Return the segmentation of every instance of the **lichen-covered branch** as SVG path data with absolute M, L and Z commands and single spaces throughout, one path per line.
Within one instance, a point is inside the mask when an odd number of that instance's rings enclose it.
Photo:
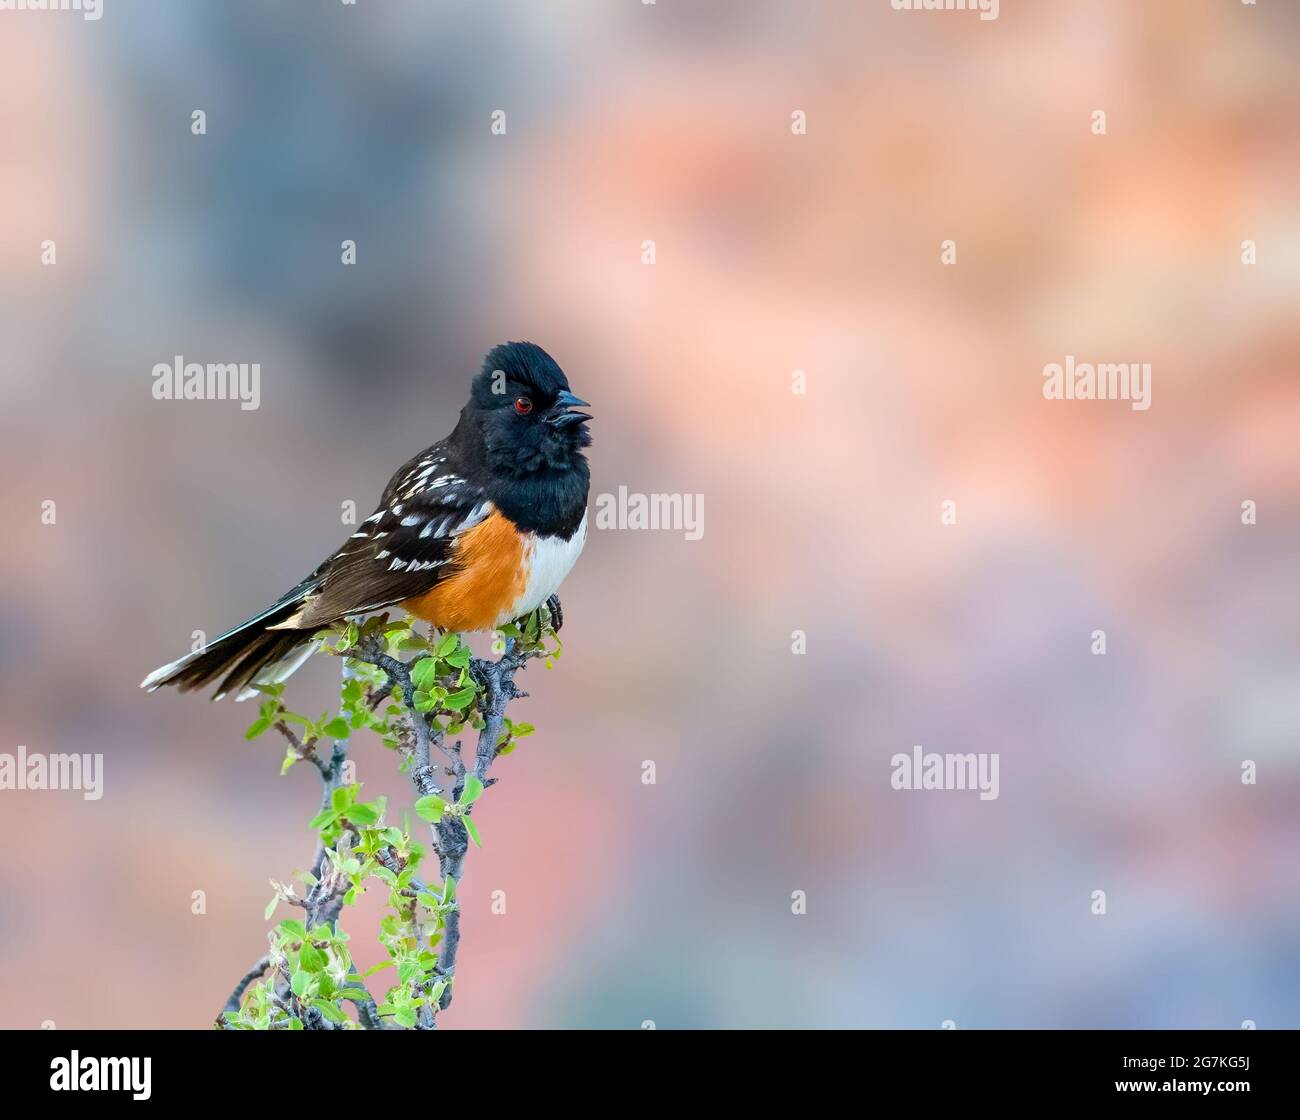
M 282 773 L 307 760 L 322 777 L 322 808 L 311 823 L 319 836 L 310 872 L 298 873 L 305 890 L 277 881 L 267 917 L 282 903 L 302 909 L 303 919 L 284 919 L 268 936 L 272 949 L 234 990 L 216 1024 L 225 1029 L 436 1029 L 438 1014 L 451 1004 L 461 935 L 461 915 L 456 893 L 470 846 L 482 842 L 472 814 L 475 803 L 496 779 L 488 777 L 492 764 L 534 729 L 507 717 L 508 704 L 524 695 L 514 677 L 534 658 L 545 657 L 549 665 L 561 650 L 550 621 L 559 611 L 550 605 L 499 633 L 495 658 L 476 658 L 457 634 L 419 634 L 410 619 L 389 622 L 387 616 L 342 625 L 322 637 L 322 651 L 345 659 L 339 712 L 313 721 L 284 707 L 282 684 L 261 687 L 266 696 L 247 735 L 251 740 L 272 727 L 288 742 Z M 413 784 L 415 814 L 428 823 L 440 881 L 433 885 L 418 875 L 426 846 L 405 830 L 385 823 L 386 800 L 359 801 L 360 785 L 344 782 L 349 737 L 363 728 L 376 732 Z M 378 936 L 389 957 L 369 973 L 393 967 L 398 981 L 377 1001 L 354 965 L 338 918 L 359 893 L 377 884 L 388 890 L 389 911 Z M 472 762 L 466 762 L 460 737 L 468 729 L 478 732 Z M 355 1021 L 342 1010 L 345 1001 L 357 1010 Z M 333 744 L 327 759 L 320 744 Z

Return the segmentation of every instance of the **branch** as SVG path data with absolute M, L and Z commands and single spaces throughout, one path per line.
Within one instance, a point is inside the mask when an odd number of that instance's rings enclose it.
M 453 801 L 460 796 L 468 770 L 460 752 L 460 744 L 444 745 L 444 735 L 431 726 L 431 714 L 416 709 L 409 665 L 387 654 L 382 638 L 375 634 L 348 651 L 348 656 L 379 667 L 388 678 L 389 686 L 400 689 L 415 738 L 415 757 L 409 776 L 421 797 L 441 792 L 434 782 L 431 755 L 434 744 L 449 759 Z M 511 638 L 497 660 L 473 658 L 469 671 L 480 687 L 479 709 L 484 721 L 475 752 L 473 772 L 485 786 L 491 783 L 487 775 L 496 757 L 509 701 L 527 695 L 516 687 L 513 676 L 533 658 L 543 655 L 539 649 L 523 649 Z M 470 840 L 464 824 L 456 816 L 444 815 L 431 829 L 443 879 L 460 881 Z M 450 981 L 454 979 L 461 933 L 459 904 L 447 912 L 438 962 L 438 973 Z M 449 984 L 439 1000 L 439 1010 L 445 1010 L 451 1003 L 453 984 Z
M 279 713 L 286 712 L 276 690 L 252 734 L 271 726 L 290 743 L 290 760 L 311 761 L 322 779 L 321 820 L 329 822 L 314 854 L 307 893 L 300 898 L 289 885 L 273 882 L 280 899 L 304 909 L 306 931 L 322 930 L 321 937 L 347 940 L 336 925 L 346 897 L 358 882 L 354 843 L 362 844 L 361 860 L 373 859 L 394 875 L 407 876 L 391 897 L 401 923 L 397 934 L 405 943 L 389 952 L 402 961 L 424 958 L 403 995 L 391 988 L 385 1001 L 398 1003 L 383 1015 L 354 966 L 334 974 L 337 985 L 354 990 L 346 997 L 357 1009 L 357 1024 L 366 1029 L 386 1029 L 394 1025 L 436 1030 L 436 1015 L 451 1003 L 461 934 L 460 908 L 454 891 L 464 872 L 475 799 L 497 780 L 488 775 L 501 750 L 509 702 L 527 695 L 515 685 L 515 676 L 532 658 L 546 655 L 537 632 L 547 633 L 542 614 L 529 621 L 528 636 L 509 639 L 498 658 L 472 658 L 463 642 L 443 642 L 446 660 L 424 639 L 410 644 L 422 649 L 408 662 L 390 654 L 386 615 L 360 628 L 350 623 L 347 642 L 330 651 L 344 655 L 345 711 L 355 728 L 357 711 L 373 713 L 393 694 L 400 693 L 402 710 L 392 709 L 382 728 L 409 762 L 409 777 L 419 798 L 433 798 L 444 793 L 438 782 L 440 768 L 452 779 L 451 805 L 437 801 L 438 812 L 428 812 L 443 885 L 433 889 L 414 875 L 405 846 L 374 848 L 375 833 L 352 823 L 336 805 L 347 754 L 347 741 L 335 741 L 328 761 L 318 750 L 325 721 L 313 723 L 287 712 L 307 728 L 300 736 Z M 272 952 L 241 980 L 223 1010 L 238 1013 L 249 987 L 272 968 L 272 977 L 260 991 L 263 1024 L 268 1004 L 293 1021 L 289 1025 L 317 1030 L 349 1028 L 338 1007 L 293 994 L 292 980 L 302 981 L 301 968 L 314 972 L 321 964 L 305 964 L 308 946 L 291 945 L 294 977 L 281 949 L 285 933 L 272 933 Z M 448 742 L 441 717 L 456 726 L 471 721 L 480 728 L 472 760 L 463 756 L 460 741 Z M 442 921 L 442 937 L 435 964 L 420 922 L 422 905 Z M 449 704 L 420 702 L 431 711 L 417 709 L 412 667 L 429 656 L 441 659 L 419 669 L 420 687 Z M 358 676 L 356 662 L 375 666 L 383 676 L 364 674 L 371 691 L 358 693 L 346 678 Z M 421 895 L 440 896 L 440 901 L 419 902 Z M 445 762 L 433 763 L 435 747 Z M 287 1025 L 274 1016 L 269 1026 Z M 317 938 L 317 953 L 326 946 Z M 472 797 L 464 794 L 473 781 Z
M 241 979 L 237 984 L 223 1007 L 223 1012 L 237 1012 L 244 993 L 251 984 L 262 977 L 270 966 L 270 955 L 264 955 L 256 963 Z
M 318 740 L 313 737 L 303 742 L 299 737 L 288 725 L 283 719 L 278 719 L 273 725 L 288 741 L 299 759 L 309 761 L 317 768 L 323 779 L 328 781 L 330 776 L 330 765 L 320 758 L 315 751 Z
M 498 660 L 474 659 L 471 664 L 473 673 L 484 689 L 479 704 L 485 727 L 480 731 L 476 749 L 474 773 L 486 787 L 490 768 L 497 755 L 506 710 L 510 700 L 526 696 L 514 685 L 514 675 L 532 658 L 541 655 L 539 651 L 517 650 L 516 643 L 511 639 Z M 462 877 L 464 860 L 468 850 L 468 833 L 459 819 L 445 815 L 436 824 L 441 875 L 459 882 Z M 458 905 L 447 914 L 438 971 L 454 981 L 460 938 L 460 909 Z M 450 1007 L 454 984 L 444 990 L 439 1005 L 440 1011 Z M 461 764 L 454 794 L 458 797 L 463 786 L 465 767 Z
M 310 871 L 316 880 L 304 900 L 296 900 L 306 911 L 308 929 L 336 920 L 348 888 L 346 880 L 336 874 L 327 873 L 326 865 L 328 853 L 323 843 L 319 840 Z M 347 754 L 347 744 L 335 740 L 329 763 L 320 758 L 315 749 L 317 740 L 313 739 L 304 745 L 282 719 L 273 725 L 288 739 L 301 758 L 310 760 L 316 767 L 322 779 L 322 810 L 330 805 L 332 793 L 340 785 L 343 767 Z M 260 958 L 256 965 L 238 983 L 222 1009 L 222 1013 L 239 1011 L 242 998 L 249 986 L 263 976 L 272 963 L 268 954 Z M 333 1028 L 317 1011 L 312 1011 L 312 1019 L 324 1024 L 324 1028 L 314 1027 L 304 1020 L 307 1029 Z M 281 1005 L 291 1014 L 298 1001 L 287 1002 L 281 999 Z M 364 1015 L 361 1004 L 357 1003 L 359 1015 Z M 218 1015 L 217 1024 L 223 1026 L 223 1019 Z M 370 1008 L 375 1006 L 371 999 Z
M 382 1030 L 386 1029 L 385 1025 L 378 1012 L 376 1003 L 370 994 L 359 972 L 354 968 L 348 975 L 348 985 L 360 988 L 367 993 L 366 998 L 354 997 L 348 997 L 357 1009 L 358 1013 L 358 1019 L 363 1029 L 372 1030 Z

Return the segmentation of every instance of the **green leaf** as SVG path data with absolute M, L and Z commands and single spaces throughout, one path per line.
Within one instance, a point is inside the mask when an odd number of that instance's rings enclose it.
M 420 690 L 416 690 L 413 695 L 413 705 L 417 711 L 424 712 L 432 710 L 435 706 L 435 701 L 433 696 L 428 692 Z
M 469 664 L 472 654 L 469 646 L 462 646 L 445 658 L 445 663 L 455 668 L 464 668 Z
M 363 977 L 369 977 L 386 968 L 393 967 L 395 962 L 391 959 L 380 962 L 361 973 Z
M 249 726 L 245 733 L 245 737 L 246 741 L 250 741 L 264 733 L 272 724 L 275 720 L 265 717 L 260 717 Z
M 285 919 L 279 923 L 278 928 L 285 933 L 300 939 L 305 938 L 307 933 L 306 928 L 303 922 L 295 919 Z
M 476 846 L 482 847 L 482 842 L 476 825 L 471 817 L 465 815 L 462 820 L 469 835 L 474 842 Z
M 527 723 L 515 723 L 512 728 L 512 733 L 514 737 L 519 738 L 525 737 L 534 733 L 535 729 L 534 725 Z
M 442 637 L 435 650 L 435 656 L 439 658 L 445 658 L 458 648 L 459 644 L 459 636 L 453 632 L 449 632 Z
M 299 957 L 299 963 L 302 969 L 308 972 L 318 972 L 324 969 L 327 962 L 324 954 L 309 942 L 305 942 L 302 946 Z
M 414 805 L 414 809 L 417 815 L 427 822 L 436 823 L 450 807 L 448 802 L 437 796 L 426 796 L 417 800 Z
M 414 664 L 410 672 L 413 685 L 418 690 L 427 692 L 432 690 L 436 683 L 437 673 L 437 667 L 436 660 L 430 656 L 421 659 Z
M 318 830 L 335 821 L 339 815 L 334 809 L 324 809 L 313 818 L 309 823 L 309 827 Z
M 334 1001 L 325 1000 L 314 1004 L 314 1005 L 322 1014 L 328 1020 L 335 1023 L 347 1021 L 347 1016 L 338 1006 Z
M 279 904 L 280 899 L 277 894 L 268 904 L 264 913 L 264 920 L 269 920 Z
M 450 694 L 442 701 L 443 707 L 455 711 L 463 710 L 472 703 L 476 695 L 476 689 L 471 686 Z
M 311 982 L 311 975 L 300 969 L 293 973 L 291 980 L 291 989 L 295 995 L 300 997 L 304 996 Z
M 332 739 L 348 739 L 351 729 L 349 723 L 341 716 L 336 716 L 324 725 L 322 731 L 325 736 Z
M 352 801 L 354 794 L 349 787 L 343 786 L 332 791 L 331 796 L 331 803 L 332 807 L 336 812 L 340 812 L 346 809 Z
M 407 1008 L 402 1008 L 397 1011 L 393 1017 L 398 1024 L 403 1027 L 409 1029 L 414 1028 L 417 1021 L 416 1013 L 412 1010 Z
M 365 826 L 374 824 L 379 820 L 381 813 L 377 805 L 370 803 L 356 803 L 347 809 L 346 816 L 352 823 Z
M 464 806 L 472 805 L 482 794 L 485 788 L 483 783 L 475 774 L 468 774 L 465 779 L 464 786 L 457 803 Z

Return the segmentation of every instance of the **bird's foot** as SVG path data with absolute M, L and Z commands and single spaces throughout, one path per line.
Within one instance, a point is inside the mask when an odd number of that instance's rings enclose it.
M 563 624 L 563 613 L 560 600 L 557 594 L 553 594 L 547 599 L 545 604 L 550 614 L 552 630 L 558 633 Z

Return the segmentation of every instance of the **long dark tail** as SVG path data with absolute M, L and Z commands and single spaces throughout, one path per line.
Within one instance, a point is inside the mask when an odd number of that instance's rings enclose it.
M 299 607 L 308 587 L 304 585 L 291 592 L 266 611 L 208 643 L 200 649 L 155 670 L 140 683 L 149 691 L 171 684 L 183 692 L 204 688 L 220 678 L 220 684 L 213 699 L 220 699 L 229 692 L 237 691 L 236 700 L 243 700 L 259 694 L 251 685 L 280 682 L 290 675 L 313 653 L 312 630 L 274 629 L 276 625 L 290 618 Z

